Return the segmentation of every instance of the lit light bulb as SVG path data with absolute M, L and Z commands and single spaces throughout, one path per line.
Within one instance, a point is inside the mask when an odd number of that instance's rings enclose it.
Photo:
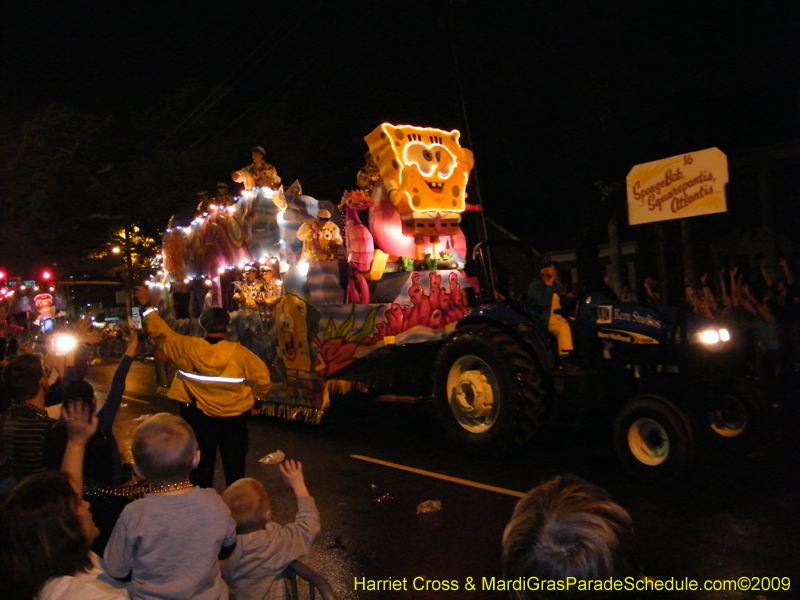
M 302 275 L 307 275 L 310 266 L 308 262 L 304 261 L 301 261 L 297 263 L 298 272 Z

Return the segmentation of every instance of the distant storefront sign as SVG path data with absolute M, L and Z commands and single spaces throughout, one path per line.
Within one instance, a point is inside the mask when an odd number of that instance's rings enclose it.
M 716 147 L 704 150 L 685 154 L 634 166 L 627 177 L 627 195 L 629 222 L 632 225 L 725 212 L 727 211 L 725 185 L 729 182 L 727 156 Z

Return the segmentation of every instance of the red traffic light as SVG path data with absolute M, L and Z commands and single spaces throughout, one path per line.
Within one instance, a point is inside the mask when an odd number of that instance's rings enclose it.
M 5 276 L 5 272 L 1 271 L 0 272 L 0 281 L 5 280 L 6 274 Z
M 49 271 L 45 270 L 44 272 L 43 270 L 42 276 L 43 280 L 48 281 L 52 278 L 52 274 Z

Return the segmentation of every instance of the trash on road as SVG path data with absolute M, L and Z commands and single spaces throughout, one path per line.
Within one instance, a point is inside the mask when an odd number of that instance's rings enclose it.
M 279 449 L 274 452 L 268 454 L 261 458 L 258 462 L 262 464 L 273 465 L 282 462 L 285 458 L 284 452 Z
M 391 494 L 387 493 L 384 493 L 384 494 L 374 499 L 373 502 L 379 503 L 391 500 L 394 500 L 394 498 Z
M 441 510 L 441 500 L 429 500 L 421 503 L 417 506 L 416 514 L 436 512 Z

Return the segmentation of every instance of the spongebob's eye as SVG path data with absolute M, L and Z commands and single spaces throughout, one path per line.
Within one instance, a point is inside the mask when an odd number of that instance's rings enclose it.
M 408 165 L 415 164 L 418 168 L 420 172 L 424 177 L 428 177 L 434 172 L 436 165 L 434 162 L 434 155 L 432 151 L 420 142 L 415 141 L 408 144 L 404 151 L 404 162 Z
M 436 158 L 436 163 L 438 166 L 440 178 L 446 179 L 451 175 L 456 163 L 455 159 L 451 153 L 447 149 L 440 145 L 435 145 L 432 149 Z

